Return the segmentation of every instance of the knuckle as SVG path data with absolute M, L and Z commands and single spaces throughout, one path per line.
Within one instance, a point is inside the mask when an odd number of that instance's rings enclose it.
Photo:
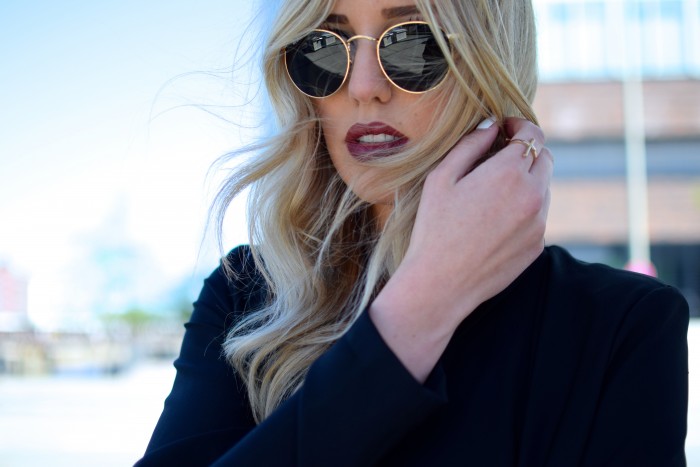
M 535 139 L 538 152 L 543 150 L 546 142 L 546 137 L 543 131 L 540 127 L 529 121 L 525 121 L 524 125 L 518 129 L 512 138 L 515 138 L 525 140 Z
M 548 147 L 544 146 L 540 149 L 540 151 L 538 157 L 538 158 L 542 157 L 547 159 L 552 163 L 554 162 L 554 158 L 552 153 L 551 152 Z
M 541 142 L 542 145 L 544 145 L 546 141 L 546 137 L 542 129 L 538 126 L 533 124 L 532 126 L 534 132 L 534 136 L 537 141 Z
M 522 199 L 522 209 L 525 216 L 529 218 L 539 217 L 538 214 L 542 211 L 545 204 L 546 198 L 546 194 L 537 190 L 531 189 Z

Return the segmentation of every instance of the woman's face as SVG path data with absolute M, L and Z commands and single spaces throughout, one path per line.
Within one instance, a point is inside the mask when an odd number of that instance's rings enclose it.
M 370 183 L 374 171 L 379 170 L 360 163 L 424 137 L 428 131 L 433 114 L 439 110 L 436 106 L 437 93 L 433 90 L 423 94 L 412 94 L 397 88 L 382 73 L 376 54 L 376 42 L 358 38 L 354 43 L 355 51 L 349 75 L 342 88 L 332 96 L 315 100 L 316 109 L 322 119 L 322 128 L 327 148 L 334 166 L 340 176 L 359 198 L 374 205 L 375 213 L 382 223 L 391 210 L 392 194 L 373 189 Z M 377 38 L 389 27 L 405 21 L 422 19 L 412 0 L 338 0 L 327 23 L 321 27 L 342 32 L 345 37 L 361 35 Z

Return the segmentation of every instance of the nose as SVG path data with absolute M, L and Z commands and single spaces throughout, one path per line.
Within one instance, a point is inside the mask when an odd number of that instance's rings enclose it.
M 385 103 L 391 98 L 392 88 L 391 84 L 387 79 L 381 70 L 376 51 L 376 42 L 371 40 L 358 40 L 354 42 L 355 50 L 349 77 L 348 78 L 348 90 L 350 97 L 360 103 L 369 103 L 373 101 L 377 101 L 381 103 Z

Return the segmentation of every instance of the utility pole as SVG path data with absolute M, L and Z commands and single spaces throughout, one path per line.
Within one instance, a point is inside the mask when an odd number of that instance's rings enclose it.
M 623 73 L 622 77 L 624 118 L 624 129 L 627 181 L 629 262 L 625 268 L 655 276 L 656 272 L 650 258 L 650 250 L 647 183 L 646 140 L 644 114 L 642 66 L 640 45 L 642 37 L 641 32 L 641 0 L 630 2 L 619 2 L 618 6 L 622 9 L 623 47 Z M 631 11 L 624 11 L 625 7 L 634 9 L 634 16 Z M 635 25 L 630 18 L 639 18 Z

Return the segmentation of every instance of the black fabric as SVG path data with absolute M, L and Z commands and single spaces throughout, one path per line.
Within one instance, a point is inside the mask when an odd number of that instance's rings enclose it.
M 174 386 L 143 458 L 136 465 L 295 466 L 683 466 L 688 393 L 687 341 L 688 305 L 677 290 L 648 277 L 575 260 L 562 248 L 550 247 L 505 291 L 483 304 L 462 323 L 424 386 L 416 382 L 384 343 L 366 313 L 311 367 L 303 387 L 258 427 L 254 424 L 241 382 L 221 356 L 221 343 L 229 324 L 265 299 L 261 280 L 253 268 L 247 247 L 239 247 L 230 254 L 239 276 L 230 282 L 219 268 L 206 281 L 185 333 Z

